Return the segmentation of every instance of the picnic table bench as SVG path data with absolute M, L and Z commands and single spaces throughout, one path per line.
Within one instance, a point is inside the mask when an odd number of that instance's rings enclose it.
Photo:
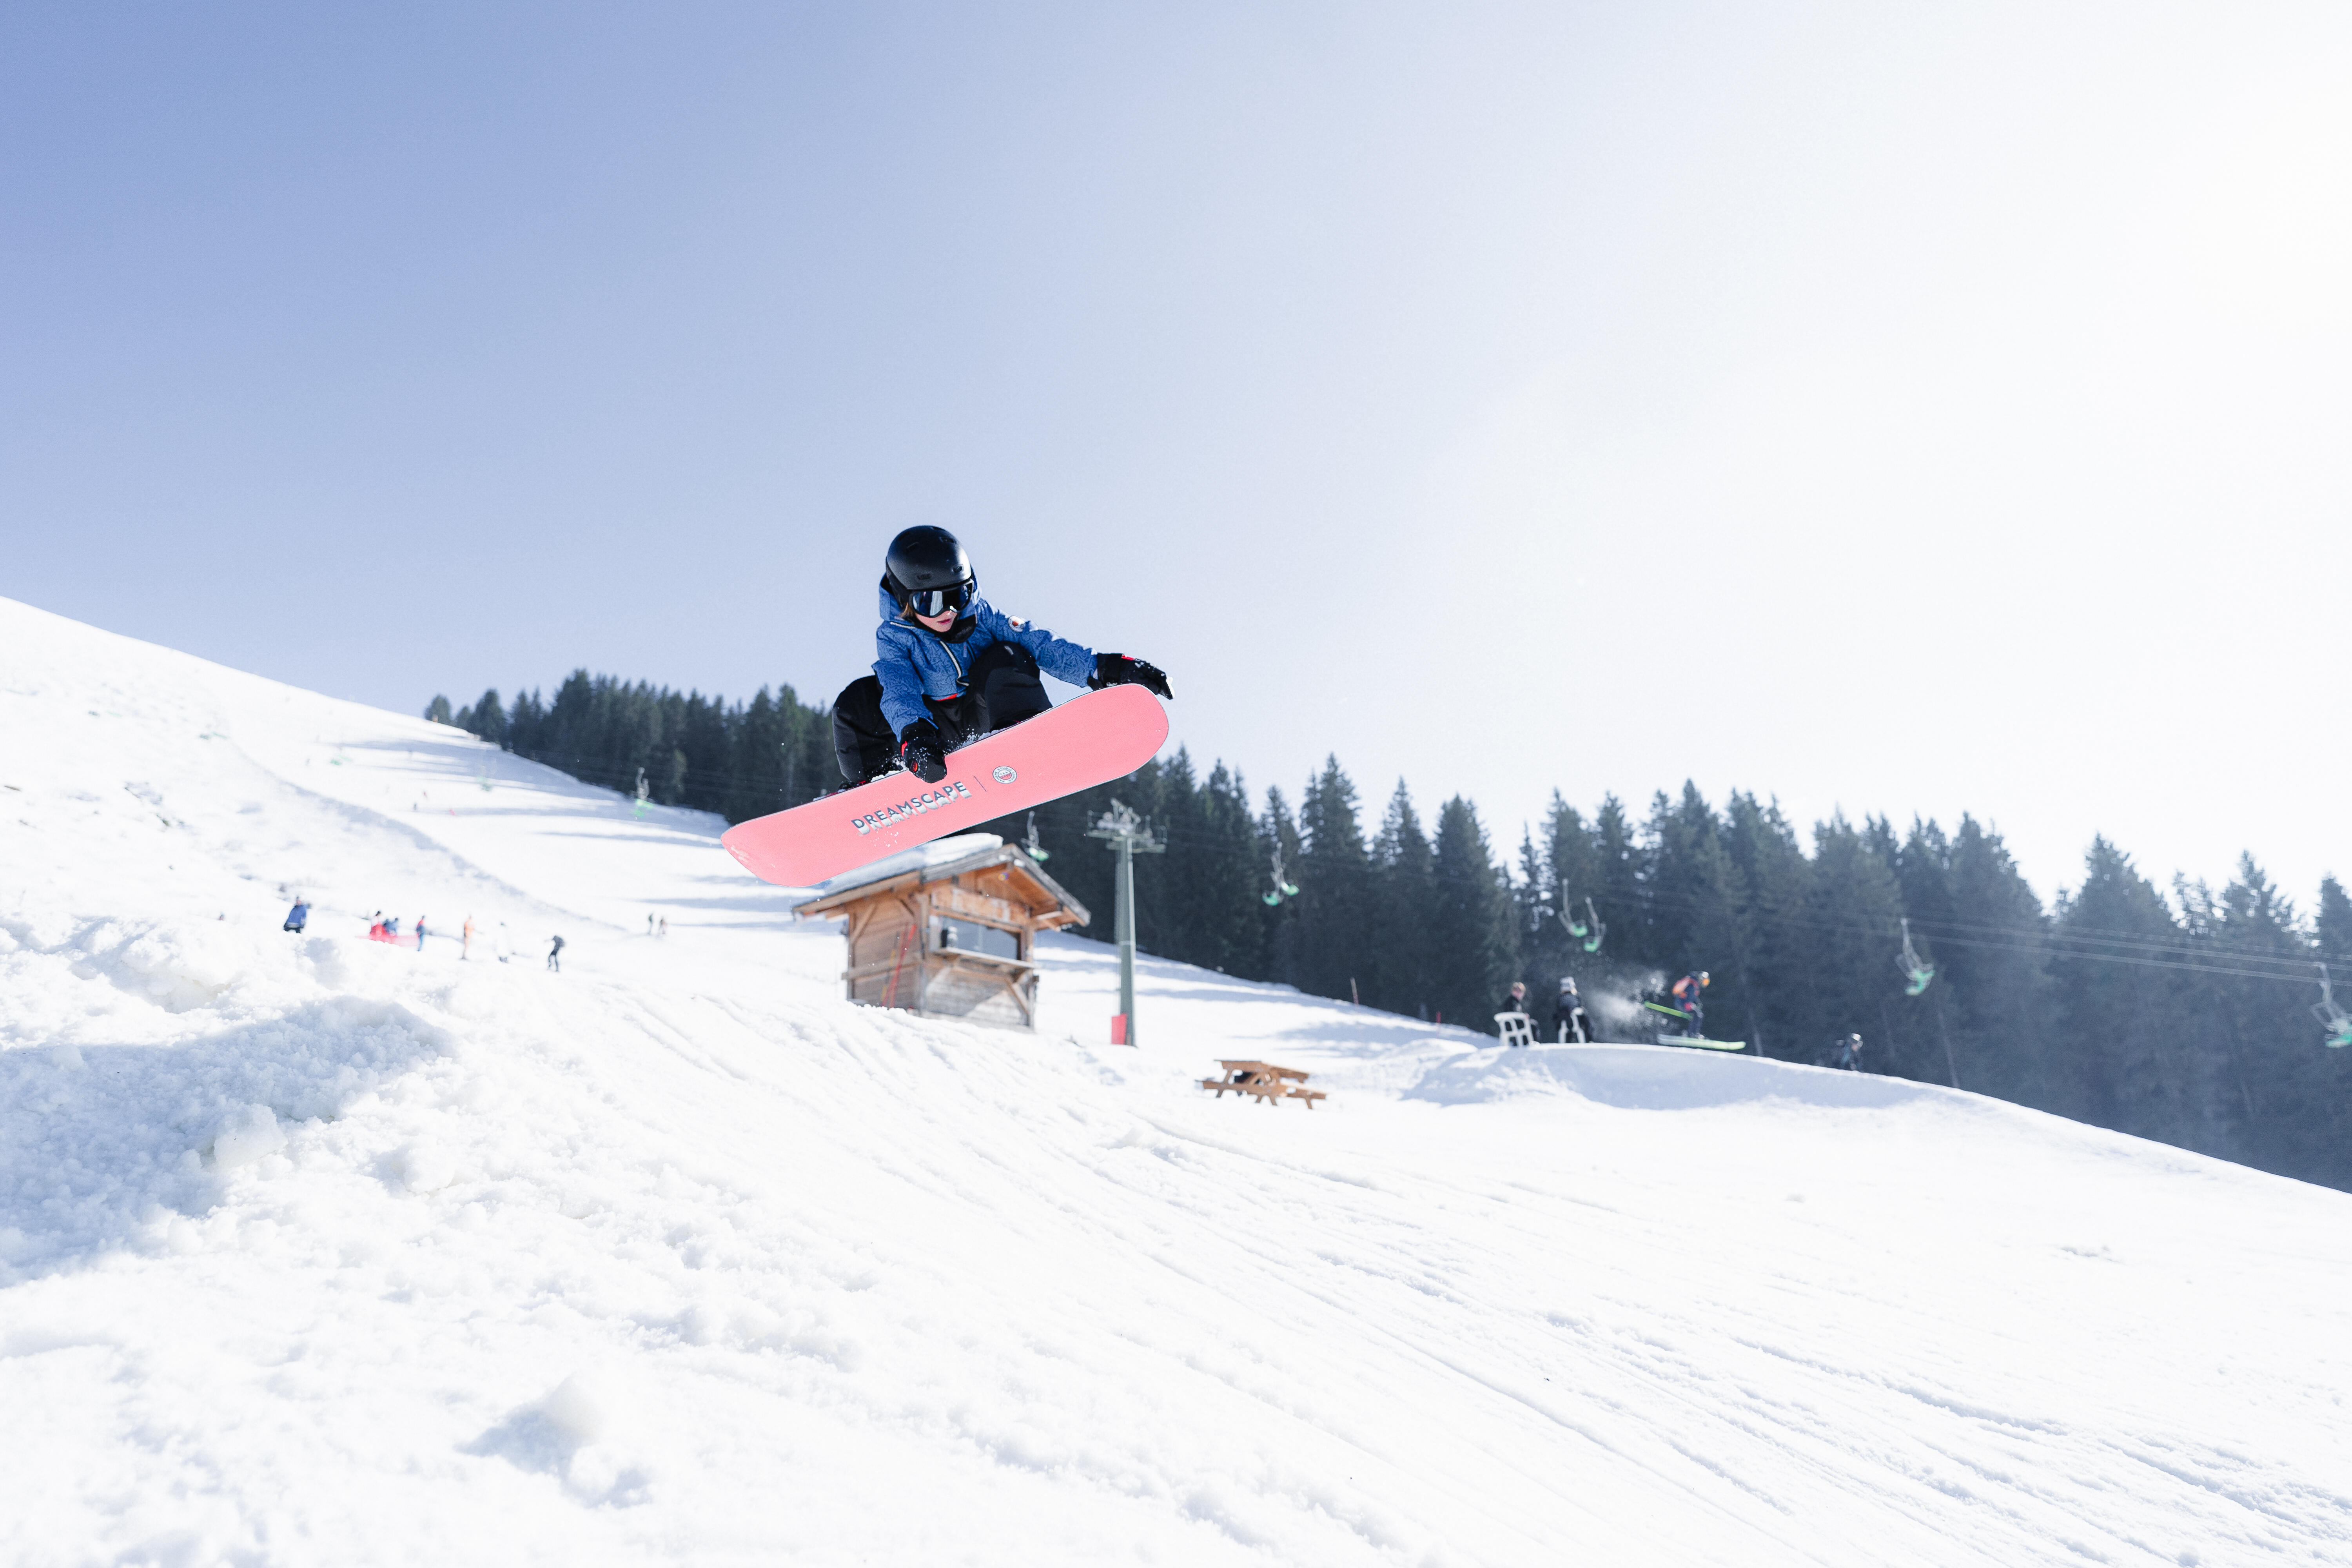
M 1246 1096 L 1255 1096 L 1269 1105 L 1285 1099 L 1302 1100 L 1311 1110 L 1315 1102 L 1328 1096 L 1323 1092 L 1304 1088 L 1309 1073 L 1261 1061 L 1220 1059 L 1224 1077 L 1201 1079 L 1202 1087 L 1214 1090 L 1219 1098 L 1229 1090 Z

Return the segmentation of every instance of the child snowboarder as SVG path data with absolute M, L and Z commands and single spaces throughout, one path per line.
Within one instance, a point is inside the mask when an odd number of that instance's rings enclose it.
M 305 931 L 310 910 L 309 901 L 298 897 L 288 914 L 282 927 L 283 931 L 299 934 Z
M 866 783 L 901 766 L 927 784 L 946 777 L 945 755 L 957 747 L 1047 710 L 1051 706 L 1039 672 L 1089 689 L 1136 682 L 1166 700 L 1173 698 L 1165 673 L 1148 663 L 1118 654 L 1099 654 L 997 610 L 979 595 L 971 559 L 954 535 L 943 529 L 921 525 L 898 533 L 886 552 L 873 673 L 851 682 L 835 701 L 834 724 L 837 763 L 847 786 Z

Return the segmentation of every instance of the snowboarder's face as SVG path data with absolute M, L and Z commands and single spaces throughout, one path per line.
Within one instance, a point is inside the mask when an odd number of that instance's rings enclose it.
M 957 611 L 950 609 L 935 616 L 916 616 L 912 617 L 916 623 L 937 633 L 944 633 L 951 628 L 957 617 Z

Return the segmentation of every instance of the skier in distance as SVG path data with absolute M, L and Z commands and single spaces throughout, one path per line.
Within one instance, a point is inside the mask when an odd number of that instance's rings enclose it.
M 1564 976 L 1560 978 L 1559 993 L 1555 1002 L 1554 1016 L 1559 1043 L 1589 1044 L 1591 1038 L 1589 1018 L 1583 1007 L 1573 977 Z
M 1138 683 L 1164 700 L 1173 700 L 1166 675 L 1147 662 L 1118 654 L 1099 654 L 996 609 L 978 595 L 976 575 L 967 552 L 950 531 L 920 525 L 898 533 L 886 552 L 873 673 L 852 681 L 835 701 L 834 724 L 837 763 L 847 787 L 868 782 L 901 766 L 927 784 L 946 777 L 945 754 L 982 735 L 1044 713 L 1051 705 L 1039 672 L 1092 689 Z
M 1507 994 L 1495 1010 L 1499 1014 L 1517 1014 L 1524 1016 L 1528 1013 L 1526 984 L 1522 981 L 1515 981 L 1510 984 Z
M 1671 993 L 1685 1017 L 1688 1033 L 1696 1035 L 1702 1033 L 1703 1016 L 1703 991 L 1710 982 L 1706 971 L 1694 971 L 1674 983 Z

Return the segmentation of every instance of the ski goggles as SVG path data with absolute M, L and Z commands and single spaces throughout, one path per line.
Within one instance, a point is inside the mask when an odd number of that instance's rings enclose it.
M 951 612 L 961 614 L 976 598 L 976 580 L 968 579 L 945 588 L 908 591 L 899 595 L 903 610 L 907 615 L 920 616 L 935 616 Z

